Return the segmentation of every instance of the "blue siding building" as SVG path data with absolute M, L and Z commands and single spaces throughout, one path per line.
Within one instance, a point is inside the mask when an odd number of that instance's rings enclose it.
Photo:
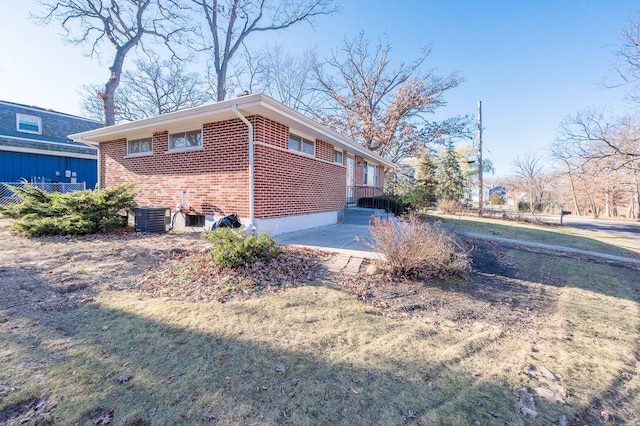
M 0 182 L 17 182 L 23 179 L 32 182 L 86 183 L 88 189 L 94 188 L 97 182 L 97 151 L 94 147 L 68 139 L 67 135 L 103 127 L 102 123 L 88 119 L 41 108 L 4 101 L 0 101 Z

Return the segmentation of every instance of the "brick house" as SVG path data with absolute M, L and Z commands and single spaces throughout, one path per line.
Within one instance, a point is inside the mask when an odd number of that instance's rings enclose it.
M 4 101 L 0 101 L 0 182 L 18 182 L 24 179 L 31 182 L 50 183 L 85 183 L 86 187 L 92 189 L 97 184 L 97 151 L 95 147 L 71 140 L 67 136 L 68 134 L 86 131 L 102 127 L 102 123 L 79 117 L 42 108 Z
M 263 94 L 253 94 L 159 116 L 71 135 L 71 139 L 99 146 L 100 187 L 106 188 L 130 181 L 137 181 L 136 205 L 170 207 L 183 214 L 176 215 L 175 228 L 180 229 L 196 223 L 208 227 L 217 219 L 228 214 L 238 214 L 243 224 L 274 235 L 339 222 L 346 203 L 363 194 L 379 195 L 384 182 L 384 169 L 393 164 L 332 130 L 304 116 Z

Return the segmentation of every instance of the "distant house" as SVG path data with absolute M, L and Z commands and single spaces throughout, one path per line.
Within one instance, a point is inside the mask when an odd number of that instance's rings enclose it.
M 66 135 L 103 127 L 102 123 L 75 116 L 41 108 L 4 101 L 0 101 L 0 182 L 17 182 L 23 179 L 32 182 L 86 183 L 86 188 L 94 188 L 97 182 L 97 151 L 95 147 L 71 140 Z
M 100 146 L 100 182 L 103 187 L 112 187 L 123 182 L 136 181 L 138 192 L 136 199 L 137 206 L 170 207 L 181 214 L 175 217 L 175 228 L 210 226 L 214 220 L 229 214 L 238 214 L 243 224 L 274 235 L 338 222 L 346 204 L 355 203 L 360 196 L 381 195 L 384 182 L 384 170 L 393 164 L 334 131 L 304 116 L 263 94 L 254 94 L 137 121 L 70 135 L 73 140 Z

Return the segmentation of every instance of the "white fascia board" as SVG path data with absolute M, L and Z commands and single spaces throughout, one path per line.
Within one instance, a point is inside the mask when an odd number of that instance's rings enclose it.
M 178 111 L 131 122 L 124 123 L 84 132 L 74 134 L 67 136 L 73 140 L 96 145 L 102 142 L 110 140 L 124 138 L 133 135 L 147 134 L 157 131 L 177 130 L 188 127 L 188 123 L 202 121 L 202 123 L 211 122 L 213 120 L 198 120 L 209 117 L 213 119 L 213 115 L 219 115 L 227 112 L 231 114 L 231 108 L 234 104 L 238 106 L 255 102 L 259 104 L 260 94 L 255 94 L 191 108 Z
M 389 167 L 396 167 L 395 164 L 383 158 L 325 126 L 320 124 L 264 94 L 258 93 L 200 106 L 140 120 L 69 135 L 72 140 L 95 145 L 109 140 L 136 137 L 147 137 L 157 131 L 182 131 L 206 123 L 236 118 L 231 106 L 236 105 L 237 109 L 244 111 L 246 116 L 258 114 L 270 118 L 283 119 L 317 135 L 318 139 L 322 139 L 348 151 L 362 156 Z
M 297 123 L 301 124 L 305 127 L 319 134 L 319 139 L 330 142 L 339 147 L 353 153 L 359 154 L 366 159 L 369 159 L 391 168 L 397 167 L 394 163 L 361 146 L 361 145 L 345 137 L 336 131 L 321 124 L 309 118 L 290 108 L 283 105 L 271 98 L 265 95 L 263 99 L 262 105 L 277 114 Z

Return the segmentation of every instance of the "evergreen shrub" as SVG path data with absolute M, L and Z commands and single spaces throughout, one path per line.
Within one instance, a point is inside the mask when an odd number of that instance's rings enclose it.
M 280 249 L 271 236 L 263 231 L 257 235 L 248 235 L 242 232 L 238 232 L 228 228 L 217 228 L 203 234 L 202 238 L 208 241 L 212 244 L 211 250 L 207 253 L 207 257 L 214 262 L 221 268 L 238 268 L 250 265 L 259 260 L 267 261 L 277 257 L 280 253 Z
M 51 193 L 42 190 L 24 181 L 22 187 L 6 185 L 22 202 L 0 207 L 0 213 L 13 219 L 13 229 L 30 236 L 48 235 L 87 234 L 110 231 L 127 225 L 127 213 L 132 211 L 134 206 L 133 199 L 136 193 L 133 189 L 134 183 L 121 184 L 113 188 L 96 191 L 87 190 L 64 193 L 55 192 Z

